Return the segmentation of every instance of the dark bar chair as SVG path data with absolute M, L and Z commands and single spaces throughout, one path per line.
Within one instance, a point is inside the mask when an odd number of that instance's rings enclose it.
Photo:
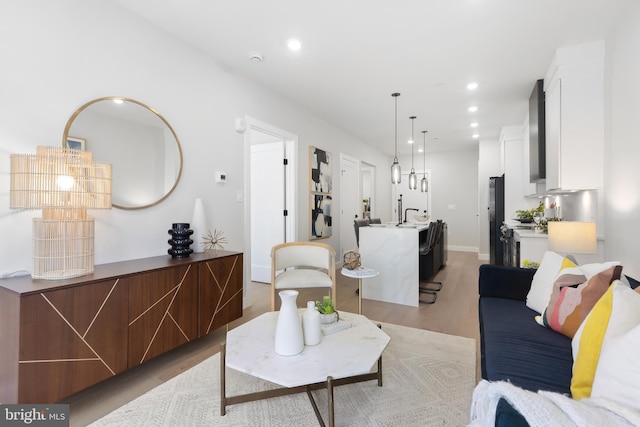
M 433 304 L 437 298 L 437 292 L 441 290 L 443 283 L 429 280 L 438 272 L 442 264 L 442 254 L 440 250 L 440 242 L 443 226 L 442 220 L 437 220 L 436 222 L 432 222 L 429 226 L 426 240 L 420 244 L 419 255 L 419 277 L 420 281 L 418 293 L 431 296 L 429 300 L 420 299 L 419 302 L 427 304 Z

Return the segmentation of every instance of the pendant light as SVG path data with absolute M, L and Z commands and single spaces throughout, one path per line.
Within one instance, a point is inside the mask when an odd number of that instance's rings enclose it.
M 411 127 L 412 131 L 410 145 L 411 143 L 411 157 L 412 161 L 411 166 L 411 170 L 409 176 L 409 190 L 417 190 L 417 178 L 414 167 L 414 121 L 417 116 L 411 116 Z
M 428 192 L 428 181 L 426 177 L 426 135 L 427 131 L 422 131 L 424 137 L 423 148 L 423 177 L 421 181 L 421 192 Z
M 400 165 L 398 161 L 397 152 L 397 97 L 400 96 L 400 93 L 393 93 L 392 95 L 395 99 L 395 152 L 394 159 L 393 163 L 391 167 L 391 180 L 393 184 L 399 184 L 401 181 L 401 169 Z

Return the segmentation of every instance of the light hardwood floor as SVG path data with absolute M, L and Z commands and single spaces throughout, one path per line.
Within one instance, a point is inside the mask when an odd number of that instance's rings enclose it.
M 477 347 L 479 337 L 477 303 L 478 298 L 477 287 L 479 262 L 475 253 L 449 251 L 446 265 L 433 279 L 444 283 L 435 304 L 420 304 L 418 308 L 363 299 L 362 308 L 363 314 L 373 320 L 476 339 Z M 211 334 L 156 358 L 142 365 L 76 394 L 60 402 L 70 404 L 70 423 L 71 427 L 87 425 L 211 356 L 219 351 L 219 346 L 224 337 L 226 331 L 222 328 Z M 243 317 L 228 326 L 232 328 L 269 310 L 269 285 L 252 282 L 248 287 L 248 307 L 244 310 Z M 339 311 L 358 312 L 357 280 L 343 276 L 337 271 L 337 307 Z M 297 300 L 300 307 L 305 306 L 305 301 L 321 298 L 323 291 L 315 292 L 310 290 L 301 292 Z M 367 285 L 364 279 L 363 287 Z

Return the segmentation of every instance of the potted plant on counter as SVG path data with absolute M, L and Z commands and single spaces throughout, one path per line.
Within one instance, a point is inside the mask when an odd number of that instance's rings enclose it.
M 329 296 L 324 296 L 323 301 L 316 301 L 316 307 L 320 314 L 320 320 L 322 324 L 329 324 L 334 322 L 339 319 L 339 313 L 335 310 L 334 301 L 329 298 Z

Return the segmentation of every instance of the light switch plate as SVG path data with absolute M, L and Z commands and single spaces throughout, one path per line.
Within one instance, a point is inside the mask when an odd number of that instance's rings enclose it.
M 224 172 L 216 171 L 215 174 L 215 182 L 218 183 L 225 183 L 227 179 L 227 174 Z

